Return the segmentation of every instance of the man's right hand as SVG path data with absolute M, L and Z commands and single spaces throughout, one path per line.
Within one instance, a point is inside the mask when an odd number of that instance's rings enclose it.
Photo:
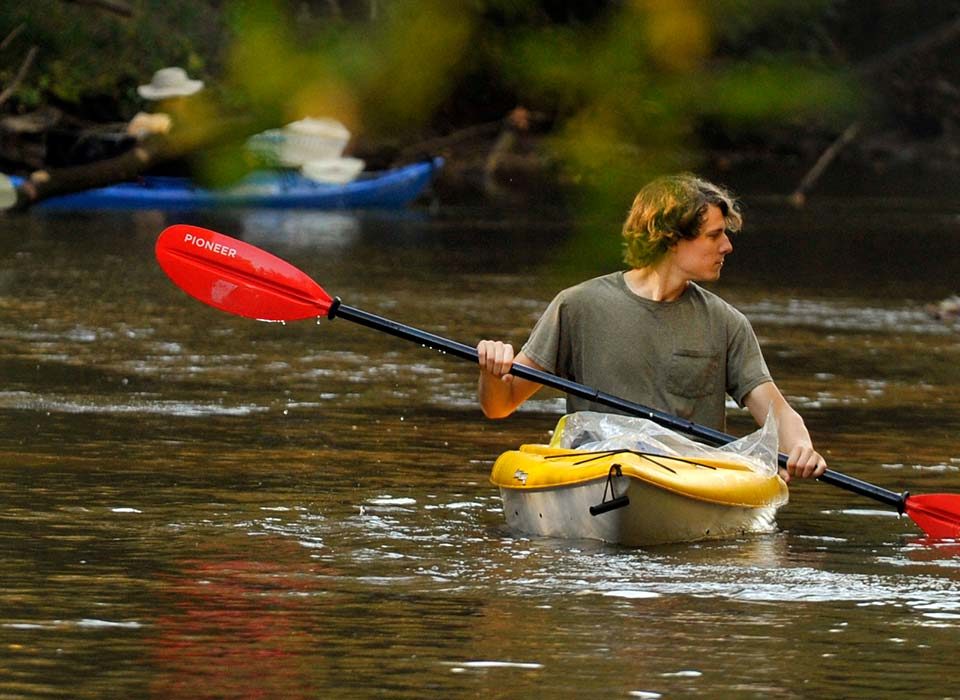
M 478 359 L 481 370 L 507 383 L 513 381 L 513 376 L 509 372 L 514 362 L 514 351 L 511 344 L 492 340 L 482 340 L 477 344 Z

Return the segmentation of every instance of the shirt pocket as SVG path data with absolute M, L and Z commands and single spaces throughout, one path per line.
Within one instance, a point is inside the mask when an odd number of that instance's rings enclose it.
M 710 394 L 716 391 L 718 373 L 720 366 L 720 360 L 719 353 L 707 350 L 689 349 L 680 349 L 673 352 L 667 374 L 667 390 L 674 395 L 686 398 L 699 398 Z

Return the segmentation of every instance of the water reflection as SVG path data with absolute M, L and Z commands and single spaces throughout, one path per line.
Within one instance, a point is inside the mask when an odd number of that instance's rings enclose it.
M 317 608 L 316 599 L 331 594 L 326 577 L 338 572 L 316 566 L 302 571 L 290 571 L 284 564 L 297 544 L 276 538 L 270 544 L 279 556 L 268 561 L 231 558 L 237 551 L 220 540 L 205 540 L 194 558 L 172 563 L 176 570 L 161 578 L 165 612 L 153 620 L 147 653 L 150 663 L 160 670 L 151 683 L 151 695 L 167 698 L 209 697 L 213 688 L 217 695 L 240 698 L 262 698 L 264 686 L 277 695 L 290 698 L 314 697 L 315 670 L 307 662 L 324 639 L 320 629 L 310 629 L 310 611 Z M 323 605 L 337 605 L 333 599 Z
M 344 248 L 354 244 L 360 234 L 361 227 L 357 214 L 349 213 L 314 211 L 252 210 L 243 216 L 241 230 L 232 234 L 254 245 L 305 248 L 321 250 Z

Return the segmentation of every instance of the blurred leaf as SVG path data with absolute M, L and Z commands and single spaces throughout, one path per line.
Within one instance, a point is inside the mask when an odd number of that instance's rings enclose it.
M 553 128 L 544 145 L 551 161 L 559 160 L 572 187 L 574 207 L 595 233 L 600 219 L 619 223 L 638 188 L 658 173 L 697 167 L 702 151 L 698 136 L 704 122 L 732 129 L 759 129 L 811 119 L 848 118 L 857 108 L 855 83 L 825 64 L 834 48 L 824 30 L 824 18 L 846 7 L 840 0 L 634 0 L 559 3 L 542 0 L 378 0 L 375 15 L 367 2 L 344 0 L 332 4 L 297 0 L 130 0 L 138 10 L 133 21 L 94 15 L 62 0 L 34 0 L 0 6 L 0 27 L 26 22 L 29 28 L 20 41 L 42 44 L 44 57 L 34 81 L 20 91 L 19 99 L 30 101 L 46 88 L 62 102 L 78 104 L 99 90 L 119 93 L 125 109 L 142 106 L 134 88 L 164 65 L 180 65 L 209 84 L 182 118 L 198 130 L 244 114 L 254 132 L 309 116 L 338 118 L 355 134 L 405 146 L 437 126 L 440 113 L 484 114 L 489 93 L 504 111 L 517 104 L 549 116 Z M 239 176 L 245 164 L 241 137 L 232 145 L 204 155 L 201 171 L 218 182 Z
M 712 88 L 710 113 L 735 121 L 755 122 L 762 120 L 780 120 L 815 114 L 826 116 L 833 114 L 849 114 L 857 104 L 855 83 L 836 72 L 806 66 L 799 62 L 782 58 L 768 63 L 742 63 L 716 73 L 709 79 Z
M 643 36 L 645 47 L 657 68 L 674 73 L 685 73 L 697 69 L 710 52 L 712 39 L 709 19 L 702 4 L 693 0 L 634 0 L 637 11 L 643 18 L 644 31 Z
M 458 65 L 471 45 L 472 15 L 458 3 L 449 3 L 439 0 L 393 3 L 387 23 L 375 36 L 377 57 L 360 87 L 373 126 L 380 129 L 401 128 L 420 124 L 429 118 L 450 90 L 458 72 Z

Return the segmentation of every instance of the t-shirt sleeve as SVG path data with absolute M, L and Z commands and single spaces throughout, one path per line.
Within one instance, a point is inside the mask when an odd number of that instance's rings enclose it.
M 772 380 L 768 367 L 763 357 L 757 337 L 748 319 L 740 312 L 734 310 L 731 320 L 731 331 L 729 337 L 727 364 L 727 392 L 741 407 L 747 394 L 759 385 Z
M 523 352 L 546 371 L 552 373 L 557 373 L 557 361 L 559 353 L 561 330 L 561 312 L 563 305 L 562 293 L 556 296 L 538 320 L 531 332 L 529 337 L 522 347 Z

